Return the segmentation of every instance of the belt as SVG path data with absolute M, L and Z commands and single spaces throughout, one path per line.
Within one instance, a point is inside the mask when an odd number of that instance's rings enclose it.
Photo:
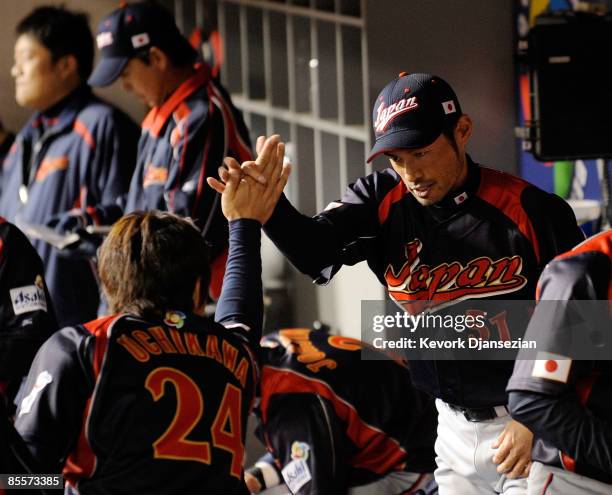
M 447 404 L 451 409 L 464 415 L 467 421 L 473 422 L 477 422 L 489 420 L 508 415 L 507 407 L 503 405 L 499 406 L 476 408 L 469 408 Z

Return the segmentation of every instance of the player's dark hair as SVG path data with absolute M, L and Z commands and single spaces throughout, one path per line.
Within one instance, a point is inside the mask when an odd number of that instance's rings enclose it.
M 43 6 L 35 9 L 28 15 L 20 21 L 16 28 L 17 35 L 27 34 L 32 36 L 50 51 L 54 62 L 60 58 L 69 55 L 73 55 L 77 61 L 78 71 L 81 81 L 86 81 L 92 71 L 94 52 L 93 37 L 89 26 L 87 14 L 72 12 L 63 7 Z
M 454 136 L 454 132 L 458 122 L 461 115 L 458 114 L 452 118 L 448 120 L 443 128 L 442 133 L 449 141 L 451 145 L 458 154 L 459 150 Z
M 201 293 L 206 294 L 210 276 L 209 263 L 206 244 L 197 227 L 189 220 L 170 213 L 155 211 L 135 212 L 123 217 L 116 223 L 100 248 L 99 259 L 99 274 L 112 313 L 130 313 L 146 318 L 162 315 L 169 310 L 191 312 L 194 306 L 193 295 L 197 278 L 201 279 Z

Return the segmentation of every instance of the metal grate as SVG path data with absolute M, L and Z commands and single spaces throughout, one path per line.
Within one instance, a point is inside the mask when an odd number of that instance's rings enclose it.
M 229 90 L 235 103 L 243 112 L 253 135 L 280 133 L 289 144 L 288 149 L 292 160 L 296 165 L 289 191 L 292 200 L 305 213 L 311 214 L 322 209 L 331 201 L 339 197 L 349 182 L 371 171 L 364 167 L 364 157 L 370 146 L 366 39 L 364 26 L 365 0 L 217 0 L 216 5 L 219 30 L 225 45 L 226 58 L 222 71 L 222 82 Z

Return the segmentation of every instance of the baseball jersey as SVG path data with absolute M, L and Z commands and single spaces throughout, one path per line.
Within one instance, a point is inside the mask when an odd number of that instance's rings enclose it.
M 56 332 L 41 348 L 31 368 L 17 415 L 15 426 L 39 464 L 51 474 L 63 468 L 67 494 L 161 494 L 214 493 L 247 494 L 242 468 L 247 419 L 252 407 L 258 371 L 251 349 L 260 337 L 263 311 L 259 246 L 260 226 L 254 220 L 238 220 L 231 224 L 228 275 L 215 315 L 218 322 L 181 311 L 170 311 L 158 318 L 143 319 L 132 315 L 114 315 Z
M 534 431 L 533 460 L 574 472 L 607 483 L 612 483 L 612 405 L 609 400 L 612 393 L 612 363 L 608 361 L 592 361 L 550 358 L 546 360 L 517 360 L 508 386 L 511 414 Z M 558 257 L 546 267 L 539 282 L 540 300 L 566 301 L 573 300 L 607 300 L 612 301 L 612 230 L 594 236 L 570 251 Z M 536 331 L 552 343 L 567 338 L 566 331 L 572 331 L 572 325 L 556 325 L 551 318 L 540 318 L 537 311 L 525 337 Z M 612 313 L 608 313 L 610 324 L 598 330 L 609 331 L 612 327 Z M 550 349 L 539 347 L 538 351 L 545 352 Z M 567 318 L 571 318 L 572 311 L 566 311 Z
M 12 399 L 22 379 L 26 374 L 39 347 L 57 328 L 53 307 L 44 279 L 44 269 L 40 258 L 28 240 L 17 228 L 0 217 L 0 393 L 0 401 L 4 392 Z
M 211 296 L 218 299 L 227 252 L 227 223 L 221 211 L 219 195 L 206 184 L 206 177 L 218 177 L 218 170 L 226 156 L 231 156 L 242 162 L 252 158 L 248 133 L 241 116 L 220 84 L 213 78 L 207 65 L 201 65 L 193 76 L 184 82 L 161 106 L 153 108 L 142 123 L 142 132 L 138 147 L 137 164 L 128 195 L 126 211 L 155 209 L 172 212 L 193 218 L 209 244 L 213 271 L 210 287 Z
M 52 217 L 76 208 L 88 212 L 95 218 L 101 210 L 97 206 L 114 204 L 127 190 L 134 165 L 138 128 L 125 114 L 95 97 L 87 86 L 83 86 L 44 113 L 34 115 L 17 136 L 15 142 L 4 163 L 2 194 L 0 198 L 0 214 L 14 224 L 47 224 Z M 53 298 L 58 320 L 61 326 L 87 321 L 96 317 L 99 301 L 99 297 L 95 266 L 88 261 L 69 259 L 61 256 L 57 249 L 43 241 L 31 239 L 44 264 L 46 280 Z
M 285 482 L 294 494 L 346 494 L 349 487 L 372 482 L 395 470 L 429 474 L 435 467 L 433 447 L 436 433 L 436 414 L 433 400 L 413 387 L 405 363 L 389 360 L 364 360 L 362 356 L 363 343 L 355 339 L 304 329 L 287 329 L 265 337 L 262 342 L 262 362 L 261 399 L 258 413 L 263 439 L 280 464 Z
M 376 172 L 352 184 L 341 199 L 313 218 L 299 214 L 283 196 L 265 228 L 268 235 L 296 267 L 320 283 L 327 283 L 343 264 L 351 265 L 365 260 L 387 290 L 391 299 L 399 304 L 415 301 L 457 302 L 475 298 L 534 299 L 536 282 L 544 265 L 556 255 L 574 246 L 584 238 L 569 205 L 557 196 L 545 192 L 517 177 L 478 165 L 468 157 L 468 176 L 461 189 L 452 192 L 434 206 L 422 206 L 417 202 L 398 175 L 391 169 Z M 505 388 L 512 371 L 512 363 L 508 361 L 439 361 L 412 361 L 411 372 L 414 383 L 423 390 L 451 404 L 468 407 L 485 407 L 507 403 Z

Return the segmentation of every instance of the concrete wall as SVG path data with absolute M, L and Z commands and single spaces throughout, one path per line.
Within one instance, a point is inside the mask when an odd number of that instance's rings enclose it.
M 469 150 L 475 160 L 495 168 L 515 172 L 517 157 L 514 135 L 515 117 L 515 102 L 513 52 L 513 0 L 368 0 L 366 16 L 370 81 L 370 101 L 374 100 L 381 88 L 401 71 L 433 73 L 448 81 L 456 91 L 464 112 L 473 118 L 475 126 Z
M 64 4 L 67 8 L 85 12 L 89 15 L 91 28 L 94 35 L 98 21 L 105 15 L 117 7 L 119 2 L 115 0 L 67 0 L 63 2 L 34 0 L 4 0 L 2 4 L 2 23 L 3 29 L 0 30 L 0 116 L 6 128 L 17 130 L 21 128 L 32 111 L 18 107 L 14 99 L 14 84 L 10 74 L 10 70 L 13 62 L 13 54 L 15 39 L 15 28 L 19 21 L 35 8 L 44 5 L 57 5 Z M 138 122 L 142 120 L 145 110 L 141 104 L 121 90 L 120 83 L 100 91 L 96 90 L 99 95 L 115 104 L 127 112 Z

